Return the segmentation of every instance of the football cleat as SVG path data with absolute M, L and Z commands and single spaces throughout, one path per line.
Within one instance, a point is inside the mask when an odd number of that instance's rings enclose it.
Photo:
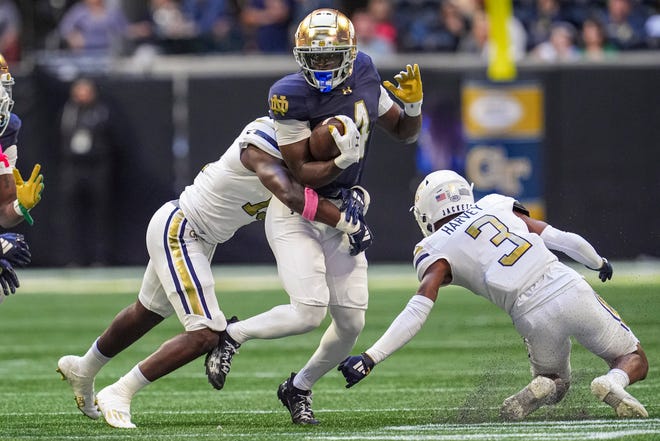
M 228 374 L 230 370 L 233 357 L 237 353 L 241 345 L 229 336 L 228 332 L 221 332 L 220 339 L 218 345 L 206 355 L 205 362 L 205 368 L 208 381 L 215 389 L 220 390 L 223 388 Z M 238 318 L 235 315 L 226 322 L 229 324 L 237 322 Z
M 516 394 L 505 399 L 500 410 L 500 416 L 507 421 L 520 421 L 546 403 L 551 399 L 556 392 L 556 384 L 552 379 L 542 376 L 537 376 L 524 388 Z
M 643 405 L 631 395 L 621 386 L 610 381 L 607 376 L 601 376 L 594 379 L 591 384 L 591 390 L 593 395 L 613 408 L 618 416 L 624 418 L 648 418 L 648 413 Z
M 98 407 L 107 423 L 111 426 L 119 428 L 135 429 L 136 425 L 132 423 L 130 411 L 130 399 L 122 396 L 113 389 L 113 384 L 100 391 L 97 395 L 97 399 Z
M 62 375 L 62 380 L 66 380 L 72 388 L 77 407 L 83 414 L 92 419 L 99 419 L 100 413 L 96 405 L 96 401 L 94 391 L 94 378 L 85 377 L 76 373 L 78 362 L 81 357 L 70 355 L 61 357 L 58 361 L 58 368 L 55 370 Z
M 319 420 L 315 419 L 314 414 L 311 408 L 312 404 L 312 391 L 303 391 L 293 386 L 293 381 L 295 377 L 296 373 L 292 373 L 289 379 L 285 380 L 278 388 L 277 395 L 282 404 L 289 410 L 291 417 L 293 423 L 303 425 L 314 425 L 319 424 Z

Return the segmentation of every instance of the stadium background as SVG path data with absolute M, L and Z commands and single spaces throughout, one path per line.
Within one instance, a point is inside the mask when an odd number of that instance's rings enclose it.
M 523 61 L 518 67 L 518 80 L 536 80 L 543 92 L 544 131 L 540 141 L 541 167 L 533 171 L 541 183 L 548 221 L 559 227 L 583 233 L 603 255 L 617 259 L 659 258 L 660 239 L 658 194 L 660 190 L 657 168 L 660 163 L 660 115 L 657 104 L 660 100 L 660 60 L 655 53 L 621 55 L 615 62 L 544 64 Z M 119 61 L 102 72 L 92 72 L 103 98 L 111 104 L 115 117 L 120 119 L 121 137 L 113 214 L 113 265 L 143 265 L 147 260 L 143 237 L 151 215 L 164 201 L 175 198 L 202 165 L 219 157 L 247 120 L 266 113 L 268 86 L 283 74 L 296 69 L 291 56 L 257 56 L 163 57 L 146 70 Z M 64 56 L 50 56 L 42 59 L 28 72 L 15 71 L 15 110 L 22 118 L 20 164 L 42 163 L 47 185 L 42 204 L 35 209 L 36 225 L 18 227 L 34 243 L 50 246 L 34 246 L 34 266 L 58 266 L 57 239 L 56 229 L 57 209 L 57 152 L 59 112 L 68 94 L 73 63 Z M 372 262 L 409 261 L 411 248 L 419 238 L 418 228 L 408 211 L 420 174 L 416 164 L 417 147 L 399 145 L 377 130 L 373 140 L 364 182 L 374 198 L 368 217 L 377 239 L 368 253 Z M 378 64 L 382 78 L 391 78 L 405 63 L 416 62 L 422 67 L 426 110 L 440 103 L 447 118 L 461 120 L 461 86 L 468 80 L 485 79 L 485 63 L 437 54 L 407 54 L 394 57 Z M 216 253 L 216 263 L 273 262 L 260 222 L 243 229 Z M 173 106 L 183 106 L 185 118 L 183 125 L 173 117 Z M 184 153 L 174 147 L 184 141 Z

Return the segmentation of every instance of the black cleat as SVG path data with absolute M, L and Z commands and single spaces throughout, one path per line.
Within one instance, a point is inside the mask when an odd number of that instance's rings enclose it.
M 278 388 L 277 395 L 282 404 L 289 410 L 291 417 L 293 423 L 303 425 L 314 425 L 319 424 L 319 420 L 315 419 L 314 414 L 311 408 L 312 402 L 312 391 L 303 391 L 293 386 L 293 379 L 297 373 L 292 373 L 289 379 L 285 380 Z
M 223 388 L 228 374 L 231 368 L 231 363 L 234 355 L 238 353 L 238 349 L 241 345 L 231 338 L 227 332 L 221 332 L 220 339 L 218 345 L 206 355 L 205 362 L 205 368 L 207 377 L 209 382 L 215 389 L 219 390 Z M 234 316 L 228 320 L 228 324 L 233 323 L 238 321 L 238 317 Z

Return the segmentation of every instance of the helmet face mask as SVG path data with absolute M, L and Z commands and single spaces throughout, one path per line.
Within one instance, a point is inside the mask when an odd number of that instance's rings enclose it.
M 455 172 L 448 170 L 440 170 L 427 175 L 417 188 L 414 205 L 411 210 L 424 236 L 429 236 L 435 232 L 435 223 L 448 216 L 460 213 L 470 208 L 474 203 L 472 187 L 467 181 Z
M 295 47 L 293 51 L 295 60 L 302 70 L 303 75 L 308 83 L 322 92 L 329 92 L 342 83 L 352 74 L 354 60 L 357 54 L 355 31 L 352 23 L 345 15 L 335 9 L 318 9 L 311 13 L 301 21 L 295 34 Z
M 12 96 L 12 86 L 14 85 L 14 81 L 8 69 L 8 66 L 3 56 L 0 53 L 0 135 L 2 135 L 6 129 L 10 119 L 10 116 L 14 103 Z

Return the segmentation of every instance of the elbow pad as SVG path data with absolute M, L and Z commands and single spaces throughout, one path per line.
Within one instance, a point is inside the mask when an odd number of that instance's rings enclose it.
M 552 250 L 556 250 L 564 253 L 576 261 L 583 264 L 589 269 L 598 270 L 603 264 L 602 258 L 596 251 L 590 243 L 580 236 L 574 233 L 562 231 L 549 225 L 541 232 L 540 236 L 548 248 Z

